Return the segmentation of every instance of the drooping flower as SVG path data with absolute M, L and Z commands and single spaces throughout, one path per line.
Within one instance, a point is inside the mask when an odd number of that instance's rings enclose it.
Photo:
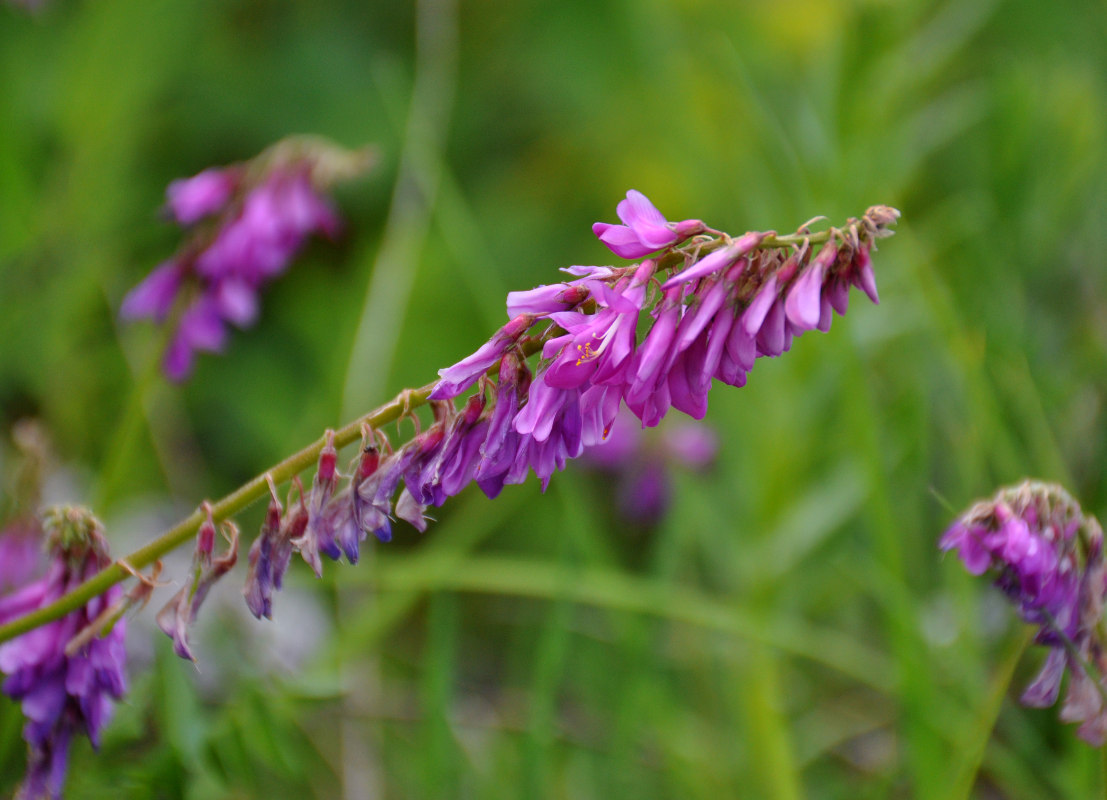
M 248 575 L 243 591 L 248 608 L 258 618 L 272 618 L 272 599 L 274 591 L 280 590 L 294 550 L 292 542 L 300 538 L 307 526 L 308 514 L 302 486 L 295 480 L 294 484 L 299 490 L 299 506 L 293 509 L 290 499 L 289 504 L 290 513 L 285 517 L 272 477 L 267 476 L 271 499 L 259 535 L 255 538 L 248 555 Z
M 245 329 L 257 319 L 262 288 L 283 273 L 309 237 L 318 233 L 334 239 L 341 224 L 324 193 L 337 180 L 363 173 L 372 161 L 369 151 L 348 152 L 316 139 L 293 138 L 282 141 L 249 162 L 220 169 L 207 169 L 192 177 L 172 182 L 167 191 L 167 207 L 173 220 L 189 229 L 189 238 L 177 254 L 156 268 L 123 299 L 120 314 L 125 319 L 150 318 L 161 324 L 177 309 L 178 317 L 164 360 L 165 373 L 173 380 L 184 380 L 192 371 L 196 352 L 220 352 L 225 345 L 228 324 Z
M 101 730 L 111 716 L 113 704 L 125 692 L 125 620 L 121 619 L 99 637 L 84 633 L 107 610 L 122 599 L 122 589 L 117 585 L 76 611 L 0 645 L 0 669 L 6 676 L 1 689 L 20 703 L 27 721 L 22 732 L 28 746 L 28 769 L 16 798 L 60 798 L 65 780 L 69 745 L 74 734 L 85 733 L 98 748 Z M 45 513 L 42 523 L 48 538 L 50 563 L 44 576 L 14 593 L 0 598 L 0 623 L 5 623 L 51 603 L 111 563 L 101 525 L 87 510 L 77 508 L 54 508 Z M 77 636 L 76 647 L 66 648 Z
M 991 499 L 978 502 L 953 523 L 938 543 L 942 551 L 956 550 L 971 575 L 993 574 L 995 585 L 1012 601 L 1023 620 L 1039 627 L 1035 642 L 1051 648 L 1040 674 L 1024 692 L 1021 702 L 1032 707 L 1048 707 L 1056 702 L 1066 666 L 1069 672 L 1069 687 L 1060 715 L 1064 722 L 1081 722 L 1077 735 L 1097 747 L 1107 741 L 1107 652 L 1099 626 L 1107 593 L 1107 567 L 1104 562 L 1102 530 L 1095 518 L 1084 515 L 1077 503 L 1059 486 L 1030 481 L 1001 490 Z
M 518 344 L 519 340 L 535 322 L 536 316 L 532 313 L 522 313 L 515 316 L 484 345 L 471 355 L 450 367 L 439 370 L 439 380 L 428 399 L 433 401 L 449 399 L 459 395 L 476 383 L 480 376 L 498 363 L 508 349 Z
M 234 523 L 227 521 L 222 523 L 223 534 L 227 540 L 227 547 L 222 556 L 214 556 L 216 532 L 211 505 L 204 503 L 202 509 L 206 517 L 199 527 L 188 580 L 157 614 L 156 621 L 160 629 L 173 640 L 174 652 L 182 658 L 195 661 L 189 642 L 189 630 L 212 585 L 232 568 L 237 560 L 238 530 Z

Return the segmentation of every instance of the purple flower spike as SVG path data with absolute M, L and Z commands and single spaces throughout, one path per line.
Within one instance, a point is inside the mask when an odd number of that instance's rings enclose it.
M 703 231 L 703 223 L 696 220 L 688 220 L 678 223 L 670 223 L 643 194 L 635 190 L 629 190 L 626 198 L 617 205 L 617 215 L 624 224 L 620 225 L 598 222 L 593 225 L 593 231 L 608 248 L 621 257 L 633 259 L 642 257 Z
M 28 745 L 28 768 L 17 798 L 61 798 L 64 785 L 70 741 L 75 733 L 85 732 L 95 748 L 99 745 L 101 730 L 112 714 L 112 701 L 120 698 L 125 690 L 125 620 L 119 619 L 107 630 L 106 619 L 122 600 L 122 588 L 117 585 L 76 611 L 0 645 L 0 670 L 7 675 L 1 689 L 21 704 L 26 721 L 22 734 Z M 51 563 L 43 577 L 11 595 L 0 597 L 0 623 L 4 623 L 51 603 L 112 563 L 100 524 L 84 509 L 56 508 L 45 513 L 43 527 L 47 532 Z
M 1063 673 L 1067 667 L 1070 675 L 1068 690 L 1060 714 L 1061 721 L 1082 723 L 1076 734 L 1097 747 L 1107 739 L 1107 649 L 1100 628 L 1107 588 L 1107 567 L 1104 562 L 1102 532 L 1096 519 L 1084 515 L 1074 500 L 1060 487 L 1028 481 L 1020 485 L 1000 490 L 992 499 L 977 503 L 953 523 L 938 543 L 942 550 L 956 550 L 971 574 L 991 572 L 996 584 L 1016 607 L 1023 620 L 1039 627 L 1035 642 L 1052 648 L 1038 676 L 1024 692 L 1022 703 L 1038 708 L 1054 704 L 1059 695 Z

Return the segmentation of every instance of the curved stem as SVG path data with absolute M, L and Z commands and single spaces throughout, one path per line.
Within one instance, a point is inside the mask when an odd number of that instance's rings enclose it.
M 195 535 L 204 517 L 198 508 L 189 516 L 155 540 L 120 559 L 74 589 L 48 605 L 0 626 L 0 642 L 4 642 L 42 625 L 60 618 L 132 575 L 119 562 L 124 561 L 136 570 L 140 570 L 189 540 Z M 217 521 L 229 518 L 268 493 L 266 475 L 270 475 L 275 483 L 282 484 L 316 462 L 325 442 L 321 437 L 212 504 L 212 516 Z M 378 428 L 401 417 L 404 413 L 425 403 L 435 384 L 433 382 L 417 389 L 403 391 L 389 402 L 335 431 L 334 442 L 338 449 L 360 439 L 362 423 Z

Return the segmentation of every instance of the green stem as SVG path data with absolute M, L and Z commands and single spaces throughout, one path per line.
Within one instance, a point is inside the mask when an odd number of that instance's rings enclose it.
M 757 245 L 757 249 L 766 249 L 779 248 L 794 245 L 800 245 L 804 243 L 817 244 L 828 241 L 834 229 L 828 229 L 815 233 L 799 233 L 783 235 L 774 234 L 766 237 Z
M 0 626 L 0 643 L 64 616 L 131 576 L 130 572 L 122 566 L 124 562 L 135 570 L 140 570 L 194 537 L 204 517 L 198 508 L 189 516 L 155 540 L 117 561 L 49 605 Z M 212 515 L 216 521 L 226 519 L 236 514 L 268 492 L 266 474 L 277 484 L 287 481 L 315 463 L 324 445 L 323 437 L 280 462 L 213 504 Z M 425 404 L 435 384 L 431 383 L 417 389 L 403 391 L 391 401 L 337 430 L 334 437 L 335 446 L 340 448 L 359 440 L 363 423 L 378 428 L 401 417 L 407 411 Z

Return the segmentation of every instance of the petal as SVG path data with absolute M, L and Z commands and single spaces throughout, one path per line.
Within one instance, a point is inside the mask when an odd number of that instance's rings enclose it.
M 149 317 L 159 322 L 163 321 L 169 313 L 181 285 L 184 269 L 175 261 L 167 261 L 158 266 L 141 282 L 128 293 L 123 300 L 120 309 L 120 316 L 124 319 L 132 320 L 138 318 Z
M 632 259 L 639 258 L 653 252 L 658 249 L 642 243 L 635 232 L 627 226 L 598 222 L 593 224 L 593 232 L 605 245 L 617 255 L 623 258 Z
M 771 307 L 776 299 L 777 288 L 776 277 L 775 273 L 768 277 L 742 316 L 742 327 L 750 337 L 756 337 Z

